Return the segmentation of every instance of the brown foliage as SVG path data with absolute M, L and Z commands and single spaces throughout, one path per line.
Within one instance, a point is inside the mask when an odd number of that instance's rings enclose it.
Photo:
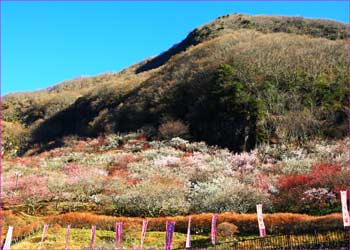
M 238 227 L 232 223 L 226 222 L 222 222 L 224 223 L 220 223 L 217 227 L 217 232 L 219 236 L 226 237 L 231 237 L 235 234 L 239 232 Z
M 324 216 L 312 216 L 300 214 L 282 213 L 268 214 L 264 215 L 264 220 L 268 234 L 303 233 L 314 232 L 314 230 L 321 231 L 329 231 L 342 229 L 342 218 L 341 214 L 332 214 Z M 129 231 L 140 230 L 144 218 L 136 217 L 117 217 L 74 212 L 64 214 L 48 216 L 43 220 L 49 224 L 51 230 L 58 230 L 60 226 L 65 227 L 70 224 L 73 228 L 91 228 L 91 225 L 96 225 L 98 229 L 110 230 L 115 231 L 115 221 L 124 222 L 124 230 Z M 218 215 L 218 234 L 232 234 L 236 233 L 245 234 L 257 234 L 258 230 L 256 214 L 246 214 L 224 213 Z M 35 220 L 27 221 L 23 218 L 14 214 L 10 211 L 2 211 L 3 225 L 2 238 L 6 235 L 8 226 L 14 226 L 13 239 L 15 240 L 41 229 L 43 225 L 43 221 Z M 187 233 L 188 216 L 177 216 L 172 217 L 146 218 L 149 220 L 148 231 L 164 231 L 166 221 L 171 220 L 176 222 L 176 232 Z M 207 213 L 203 214 L 192 215 L 192 231 L 199 233 L 208 233 L 211 229 L 211 224 L 212 214 Z
M 14 214 L 10 211 L 3 210 L 1 215 L 2 217 L 2 238 L 3 240 L 6 236 L 7 231 L 9 226 L 13 226 L 14 228 L 12 236 L 13 241 L 15 241 L 34 232 L 38 230 L 42 227 L 42 223 L 36 220 L 32 221 L 27 220 L 27 218 L 23 218 L 19 216 Z
M 264 219 L 267 230 L 269 234 L 289 233 L 301 233 L 317 231 L 337 230 L 342 228 L 342 223 L 341 214 L 332 214 L 324 216 L 312 216 L 300 214 L 282 213 L 268 214 L 264 215 Z M 47 217 L 46 221 L 51 224 L 55 224 L 66 225 L 70 224 L 74 227 L 83 228 L 89 228 L 94 225 L 101 229 L 114 230 L 115 221 L 123 221 L 126 227 L 131 227 L 135 224 L 142 224 L 142 218 L 128 217 L 118 217 L 97 215 L 86 213 L 66 213 L 68 214 L 56 215 Z M 241 234 L 254 234 L 258 232 L 257 218 L 256 214 L 246 214 L 224 213 L 218 215 L 218 223 L 224 227 L 229 224 L 233 224 Z M 176 216 L 170 217 L 148 218 L 149 222 L 148 230 L 153 231 L 164 231 L 166 220 L 172 220 L 176 222 L 176 232 L 187 232 L 188 216 Z M 204 214 L 192 215 L 192 230 L 199 233 L 205 233 L 210 232 L 212 214 L 206 213 Z M 227 227 L 233 232 L 236 232 L 231 225 Z
M 159 128 L 159 133 L 161 138 L 164 139 L 171 139 L 176 137 L 187 138 L 189 133 L 189 131 L 188 126 L 183 123 L 182 121 L 178 120 L 174 121 L 168 121 L 161 124 Z

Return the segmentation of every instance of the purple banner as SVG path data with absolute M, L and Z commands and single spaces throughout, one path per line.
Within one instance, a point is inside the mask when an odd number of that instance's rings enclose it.
M 146 234 L 148 222 L 147 220 L 143 220 L 142 228 L 141 237 L 141 250 L 143 249 L 144 242 Z
M 343 223 L 344 227 L 349 227 L 350 225 L 350 221 L 348 209 L 347 204 L 347 191 L 340 191 L 341 197 L 342 213 Z
M 191 217 L 190 215 L 188 222 L 187 236 L 186 239 L 186 248 L 190 248 L 191 246 L 190 235 L 191 221 Z
M 68 250 L 68 243 L 70 232 L 71 225 L 69 225 L 67 226 L 66 241 L 65 246 L 65 250 Z
M 116 222 L 116 232 L 115 237 L 116 245 L 117 249 L 120 248 L 122 241 L 122 232 L 123 222 Z
M 173 221 L 167 221 L 166 224 L 166 235 L 165 250 L 170 250 L 172 249 L 172 245 L 173 235 L 175 227 L 175 222 Z
M 259 230 L 260 237 L 264 237 L 266 236 L 266 232 L 265 225 L 263 220 L 262 205 L 263 204 L 257 204 L 257 215 Z
M 43 230 L 42 237 L 39 245 L 39 249 L 41 249 L 43 242 L 45 238 L 48 227 L 47 223 L 46 225 L 45 223 Z
M 94 248 L 94 241 L 96 230 L 96 226 L 92 226 L 91 233 L 90 249 L 91 250 L 95 249 Z
M 216 229 L 217 219 L 217 215 L 215 212 L 212 217 L 211 230 L 211 240 L 213 245 L 217 244 L 216 243 Z

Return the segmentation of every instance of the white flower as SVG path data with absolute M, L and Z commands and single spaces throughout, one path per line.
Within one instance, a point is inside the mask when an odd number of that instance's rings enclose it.
M 179 165 L 181 161 L 178 157 L 170 156 L 164 156 L 153 161 L 156 166 L 163 166 L 161 167 L 170 166 L 177 166 Z

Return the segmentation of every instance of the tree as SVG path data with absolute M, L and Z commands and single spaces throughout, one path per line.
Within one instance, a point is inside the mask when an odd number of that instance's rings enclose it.
M 255 147 L 257 134 L 257 123 L 260 112 L 260 103 L 253 91 L 242 81 L 240 80 L 236 71 L 231 65 L 223 64 L 217 70 L 214 76 L 212 85 L 207 95 L 200 97 L 192 109 L 189 116 L 191 131 L 195 136 L 205 140 L 210 144 L 217 144 L 238 151 L 246 151 Z

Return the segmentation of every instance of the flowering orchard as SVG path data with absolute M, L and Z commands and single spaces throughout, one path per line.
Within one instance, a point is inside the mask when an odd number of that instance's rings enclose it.
M 6 159 L 3 163 L 3 199 L 5 207 L 22 211 L 35 215 L 60 212 L 89 211 L 102 214 L 121 216 L 149 216 L 154 217 L 206 212 L 230 212 L 245 213 L 255 211 L 256 204 L 263 203 L 265 212 L 298 212 L 318 215 L 341 211 L 339 191 L 347 188 L 346 167 L 350 159 L 348 149 L 350 145 L 350 138 L 334 141 L 310 141 L 301 148 L 293 145 L 262 145 L 250 152 L 234 153 L 227 150 L 208 146 L 204 143 L 191 143 L 180 138 L 175 138 L 165 141 L 147 141 L 145 136 L 141 134 L 122 135 L 112 135 L 95 139 L 77 140 L 67 137 L 63 147 L 53 149 L 34 156 Z

